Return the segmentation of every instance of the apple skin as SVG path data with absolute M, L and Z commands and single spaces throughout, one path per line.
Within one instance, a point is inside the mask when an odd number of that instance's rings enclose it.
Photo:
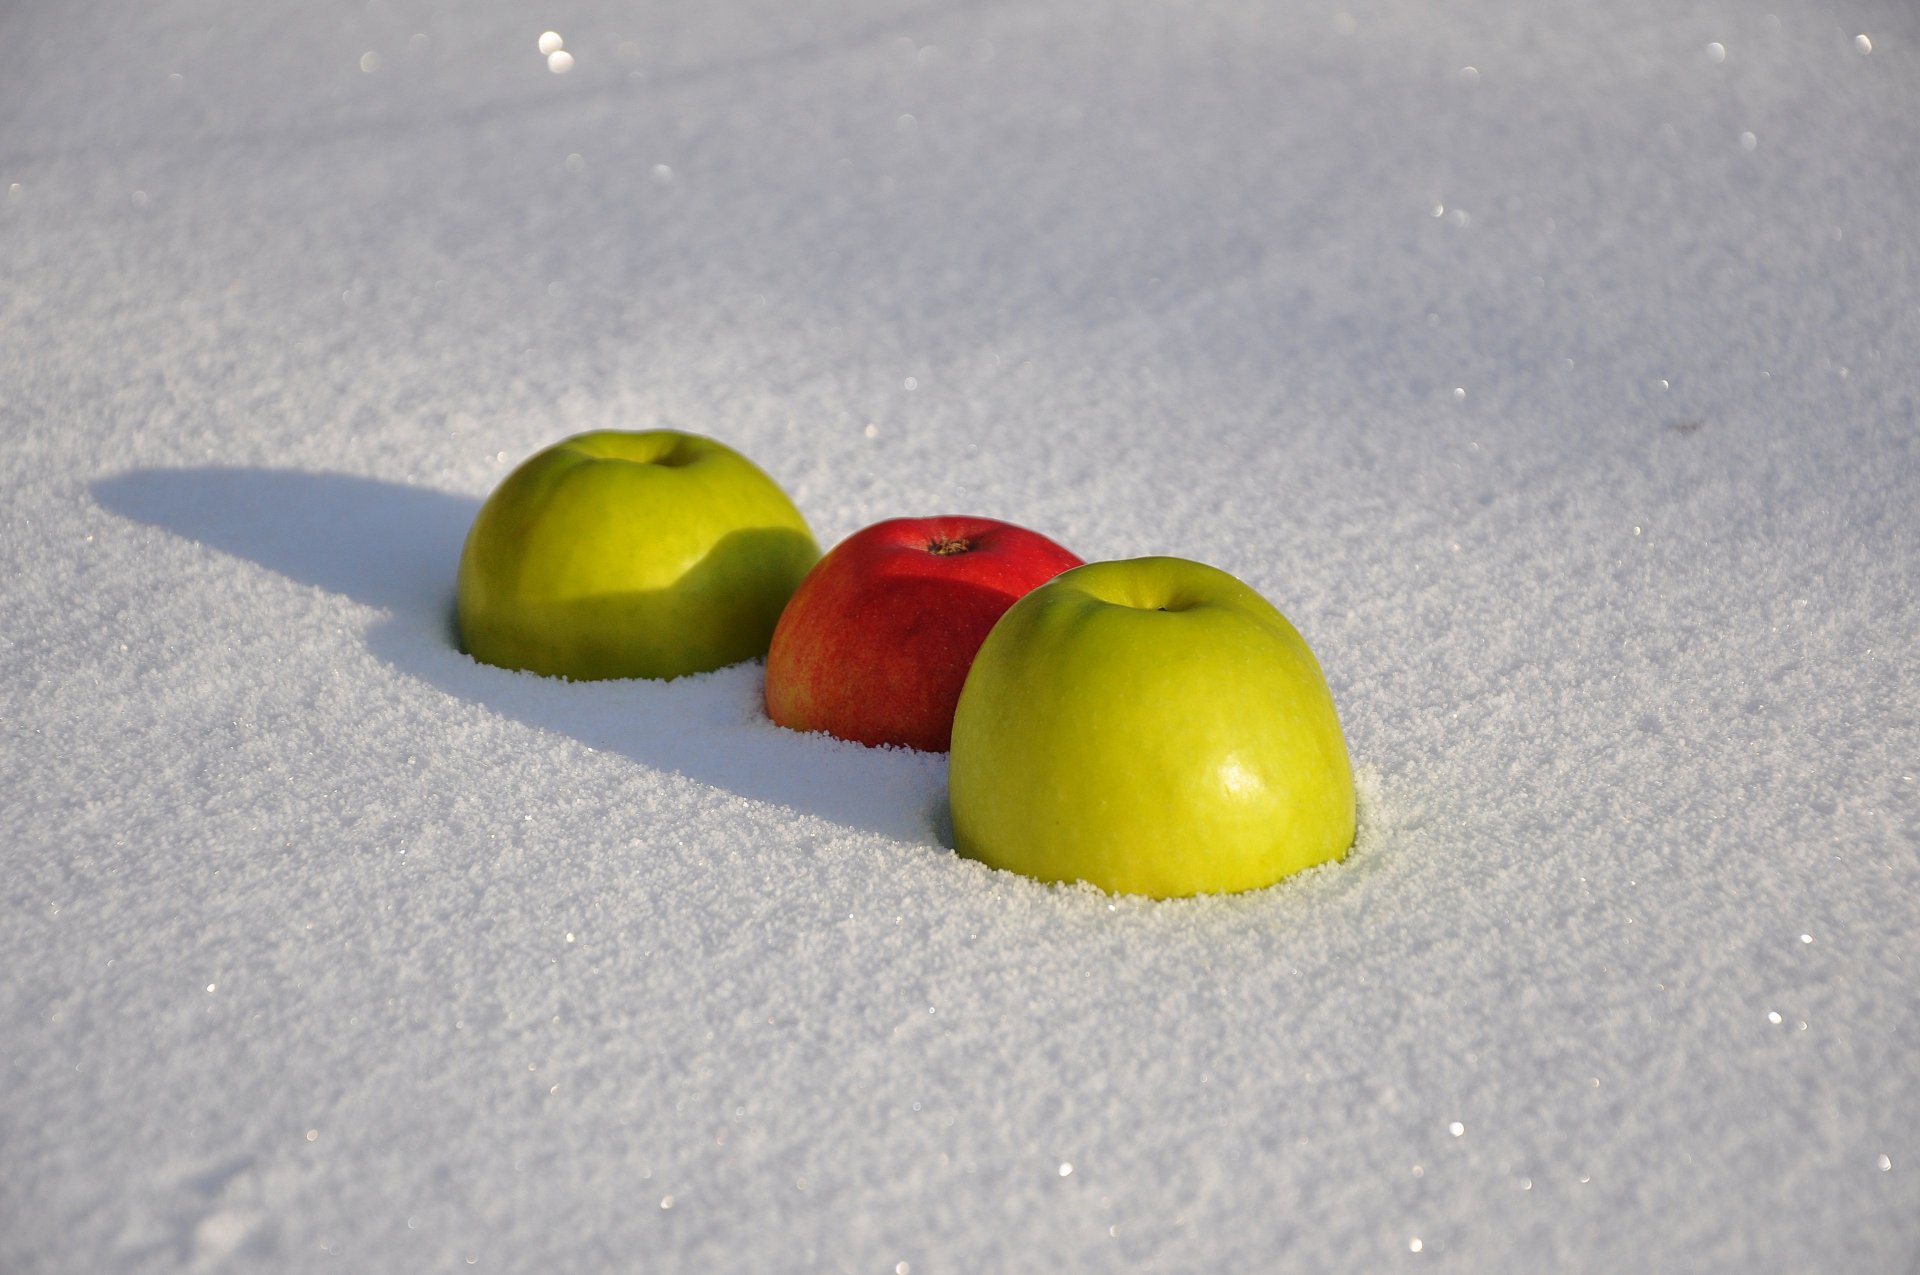
M 483 505 L 467 538 L 458 571 L 457 615 L 462 646 L 473 658 L 503 667 L 574 679 L 669 678 L 706 671 L 763 655 L 783 606 L 820 553 L 800 512 L 768 476 L 739 454 L 711 439 L 668 429 L 641 432 L 603 431 L 576 435 L 533 455 L 504 480 Z
M 1083 560 L 1040 533 L 982 517 L 941 516 L 887 520 L 854 533 L 825 556 L 796 591 L 774 632 L 766 668 L 766 708 L 773 722 L 799 731 L 819 731 L 867 745 L 893 744 L 934 752 L 947 751 L 956 703 L 973 657 L 997 620 L 1023 595 L 1069 568 Z
M 958 850 L 991 865 L 1050 882 L 1086 881 L 1110 893 L 1169 897 L 1250 890 L 1345 854 L 1356 836 L 1356 805 L 1349 756 L 1329 688 L 1310 649 L 1280 612 L 1232 575 L 1199 563 L 1162 557 L 1089 564 L 1036 589 L 1006 613 L 976 656 L 957 708 L 949 770 L 950 804 Z

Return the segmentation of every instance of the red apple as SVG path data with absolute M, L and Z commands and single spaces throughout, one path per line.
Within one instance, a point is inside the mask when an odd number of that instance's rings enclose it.
M 956 704 L 975 654 L 1000 616 L 1026 593 L 1083 561 L 1047 537 L 1010 524 L 977 516 L 891 519 L 865 528 L 840 543 L 807 574 L 778 620 L 767 659 L 765 698 L 770 719 L 790 729 L 822 732 L 867 745 L 896 744 L 928 751 L 948 750 Z

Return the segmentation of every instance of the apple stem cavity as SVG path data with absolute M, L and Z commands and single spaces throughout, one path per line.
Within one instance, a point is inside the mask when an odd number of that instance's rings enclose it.
M 937 556 L 952 556 L 970 551 L 974 547 L 969 540 L 962 538 L 938 537 L 927 544 L 927 551 Z

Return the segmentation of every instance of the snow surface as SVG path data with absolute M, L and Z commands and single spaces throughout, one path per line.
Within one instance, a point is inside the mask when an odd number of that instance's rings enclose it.
M 0 969 L 0 1271 L 505 1271 L 1910 1270 L 1920 1250 L 1920 441 L 1920 12 L 1906 1 L 1549 5 L 1489 0 L 746 4 L 17 0 L 0 8 Z M 450 647 L 447 615 L 456 549 L 480 498 L 525 454 L 578 429 L 660 423 L 721 436 L 784 482 L 827 544 L 879 517 L 952 510 L 1027 522 L 1093 558 L 1176 552 L 1233 570 L 1287 610 L 1325 663 L 1363 776 L 1363 840 L 1348 862 L 1248 897 L 1160 905 L 1034 885 L 946 851 L 941 760 L 781 733 L 759 716 L 756 666 L 671 684 L 566 685 L 474 665 Z

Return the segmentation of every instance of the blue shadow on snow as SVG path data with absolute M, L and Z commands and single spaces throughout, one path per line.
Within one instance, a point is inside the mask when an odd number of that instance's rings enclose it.
M 775 728 L 761 710 L 762 669 L 755 663 L 670 682 L 636 681 L 573 683 L 485 666 L 458 651 L 453 616 L 453 586 L 459 553 L 480 502 L 448 493 L 348 475 L 260 469 L 202 468 L 135 471 L 96 481 L 90 489 L 98 503 L 117 514 L 228 553 L 387 613 L 367 634 L 368 649 L 384 662 L 452 696 L 637 762 L 759 800 L 912 842 L 944 843 L 944 758 L 901 750 L 875 750 Z

